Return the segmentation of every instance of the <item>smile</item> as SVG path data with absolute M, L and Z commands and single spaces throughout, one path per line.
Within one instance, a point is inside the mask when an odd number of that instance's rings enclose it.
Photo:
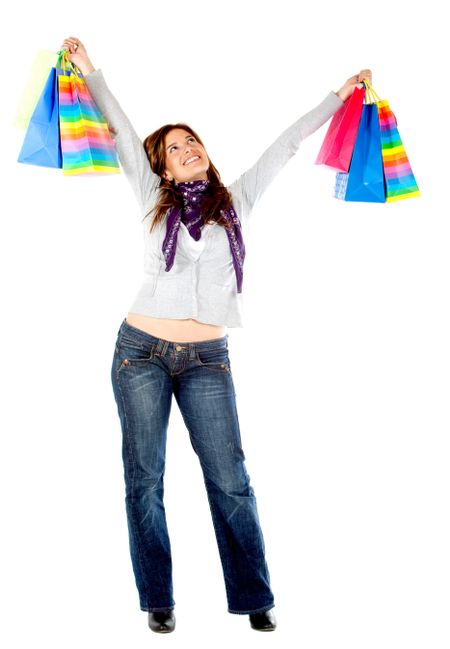
M 184 165 L 188 165 L 195 161 L 200 159 L 200 157 L 198 156 L 192 156 L 185 161 Z

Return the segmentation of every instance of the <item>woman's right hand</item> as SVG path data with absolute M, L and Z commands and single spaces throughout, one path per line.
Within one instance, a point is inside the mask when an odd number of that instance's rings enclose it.
M 367 80 L 371 85 L 372 81 L 372 73 L 370 69 L 363 69 L 357 74 L 349 78 L 341 88 L 336 93 L 341 99 L 344 102 L 351 96 L 356 86 L 360 88 L 362 87 L 362 81 Z
M 85 47 L 81 41 L 75 37 L 71 36 L 65 39 L 60 49 L 67 49 L 67 58 L 79 68 L 83 75 L 86 75 L 95 70 L 89 58 Z

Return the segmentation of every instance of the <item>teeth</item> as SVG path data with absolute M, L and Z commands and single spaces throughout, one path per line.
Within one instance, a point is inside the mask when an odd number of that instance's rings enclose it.
M 184 163 L 186 165 L 191 163 L 193 161 L 199 159 L 199 156 L 195 156 L 190 158 Z

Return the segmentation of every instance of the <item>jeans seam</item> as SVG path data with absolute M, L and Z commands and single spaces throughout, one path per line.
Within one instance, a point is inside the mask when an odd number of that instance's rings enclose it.
M 125 400 L 120 382 L 120 379 L 118 375 L 117 381 L 122 401 L 125 423 L 125 436 L 129 454 L 132 461 L 132 470 L 133 470 L 131 482 L 131 505 L 133 505 L 134 495 L 135 465 L 135 459 L 129 439 L 129 427 L 125 404 Z M 132 507 L 133 515 L 131 518 L 135 536 L 137 540 L 139 562 L 141 573 L 141 577 L 145 583 L 146 597 L 148 597 L 149 589 L 145 573 L 143 559 L 141 549 L 141 541 L 140 536 L 135 524 L 134 515 L 134 507 Z
M 215 517 L 215 512 L 212 500 L 210 497 L 209 490 L 205 480 L 204 479 L 207 494 L 207 498 L 209 503 L 213 525 L 215 532 L 216 540 L 218 548 L 219 553 L 219 557 L 222 564 L 222 559 L 220 551 L 219 536 L 218 530 L 216 526 Z M 229 571 L 222 566 L 224 577 L 224 583 L 228 601 L 231 599 L 226 577 Z
M 214 514 L 214 510 L 205 478 L 204 477 L 204 482 L 211 515 L 213 526 L 215 533 L 217 548 L 218 548 L 219 558 L 221 560 L 220 550 L 220 546 L 218 542 L 219 537 L 218 530 L 216 526 Z M 201 457 L 195 447 L 195 443 L 194 441 L 195 437 L 187 423 L 185 422 L 187 428 L 190 436 L 192 445 L 197 456 Z M 223 570 L 224 574 L 224 581 L 227 597 L 229 600 L 229 594 L 227 582 L 225 577 L 226 573 L 226 570 Z M 202 466 L 202 473 L 204 472 Z

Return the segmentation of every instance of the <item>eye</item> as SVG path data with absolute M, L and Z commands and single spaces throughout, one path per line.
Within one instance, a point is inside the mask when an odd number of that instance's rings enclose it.
M 188 141 L 192 141 L 194 142 L 196 141 L 194 137 L 192 136 L 191 135 L 188 139 Z
M 173 150 L 177 148 L 175 145 L 171 147 L 170 146 L 169 153 L 172 153 Z

